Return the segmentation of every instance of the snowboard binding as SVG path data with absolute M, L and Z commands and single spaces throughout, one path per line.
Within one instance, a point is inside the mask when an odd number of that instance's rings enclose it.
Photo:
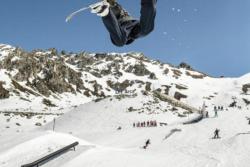
M 90 5 L 91 13 L 97 14 L 97 16 L 105 17 L 106 16 L 109 14 L 110 3 L 107 1 L 106 0 Z

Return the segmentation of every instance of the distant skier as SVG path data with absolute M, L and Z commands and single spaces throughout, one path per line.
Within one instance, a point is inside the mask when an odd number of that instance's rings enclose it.
M 206 112 L 206 118 L 209 118 L 209 114 L 210 113 Z
M 217 139 L 221 137 L 219 137 L 219 132 L 220 130 L 216 128 L 215 132 L 214 130 L 214 135 L 213 139 Z
M 154 127 L 157 127 L 157 121 L 155 119 L 154 123 Z
M 120 47 L 126 45 L 131 44 L 134 40 L 147 35 L 151 32 L 152 32 L 154 28 L 154 24 L 156 13 L 156 6 L 157 0 L 141 0 L 141 13 L 140 20 L 135 19 L 130 16 L 122 7 L 121 5 L 116 2 L 116 0 L 103 0 L 104 2 L 101 6 L 97 6 L 93 8 L 92 9 L 92 13 L 96 13 L 97 15 L 102 17 L 103 22 L 107 30 L 109 31 L 112 43 L 115 45 Z
M 151 144 L 150 139 L 148 139 L 143 147 L 143 149 L 147 149 L 148 145 Z
M 215 110 L 215 117 L 218 117 L 218 112 L 219 111 Z

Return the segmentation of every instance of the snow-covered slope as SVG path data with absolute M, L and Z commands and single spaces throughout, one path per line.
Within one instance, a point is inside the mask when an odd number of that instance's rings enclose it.
M 63 50 L 60 54 L 54 48 L 46 51 L 40 50 L 29 52 L 11 46 L 0 44 L 0 167 L 15 167 L 35 160 L 47 154 L 75 141 L 79 141 L 80 145 L 75 152 L 69 152 L 45 165 L 50 167 L 89 166 L 99 167 L 112 166 L 150 166 L 160 167 L 168 165 L 180 167 L 184 166 L 197 167 L 204 166 L 213 167 L 217 166 L 228 167 L 240 166 L 247 167 L 250 162 L 247 157 L 250 153 L 249 133 L 250 129 L 246 117 L 250 117 L 250 73 L 238 78 L 214 78 L 193 69 L 188 64 L 182 63 L 177 67 L 150 59 L 140 53 L 67 53 Z M 196 124 L 182 125 L 200 116 L 196 113 L 205 103 L 205 110 L 209 112 L 209 117 Z M 158 122 L 158 127 L 133 128 L 133 123 L 152 121 Z M 222 138 L 218 140 L 211 140 L 215 127 L 220 129 Z M 146 151 L 141 148 L 147 139 L 151 139 L 151 144 Z M 223 107 L 223 110 L 218 111 L 219 117 L 214 117 L 214 108 Z M 56 118 L 55 132 L 51 132 L 54 118 Z
M 32 124 L 46 124 L 46 120 L 40 121 L 34 118 L 36 113 L 57 114 L 67 111 L 76 106 L 90 102 L 96 99 L 103 98 L 120 94 L 135 95 L 147 94 L 152 97 L 152 92 L 156 90 L 163 94 L 167 95 L 198 109 L 205 103 L 210 109 L 216 106 L 222 106 L 227 107 L 231 105 L 235 107 L 239 106 L 247 109 L 250 100 L 248 96 L 250 88 L 250 75 L 248 74 L 239 78 L 216 78 L 210 77 L 203 73 L 193 70 L 189 65 L 182 63 L 177 67 L 157 61 L 151 60 L 140 53 L 109 53 L 111 54 L 100 53 L 94 54 L 85 52 L 74 54 L 63 51 L 59 53 L 54 48 L 46 51 L 38 50 L 27 52 L 21 49 L 1 44 L 0 49 L 1 58 L 0 63 L 0 111 L 7 113 L 7 118 L 0 114 L 0 119 L 11 120 L 4 123 L 5 128 L 20 122 L 13 122 L 12 116 L 18 117 L 26 113 L 32 113 L 30 119 Z M 26 118 L 22 116 L 20 119 Z
M 0 45 L 0 61 L 4 59 L 4 58 L 8 56 L 8 54 L 14 50 L 15 48 L 9 45 L 1 44 Z
M 120 54 L 116 53 L 106 54 L 90 54 L 85 52 L 77 54 L 69 54 L 64 51 L 60 54 L 54 49 L 47 51 L 43 51 L 39 50 L 31 52 L 27 52 L 22 49 L 0 44 L 0 51 L 1 56 L 0 63 L 0 75 L 1 93 L 0 91 L 1 104 L 0 109 L 4 111 L 27 110 L 36 111 L 57 110 L 68 107 L 86 103 L 98 98 L 115 95 L 117 92 L 131 94 L 140 93 L 144 91 L 150 92 L 156 90 L 187 103 L 192 103 L 192 106 L 199 108 L 204 101 L 209 104 L 218 105 L 222 103 L 227 106 L 233 102 L 232 97 L 239 103 L 244 103 L 243 98 L 248 98 L 243 93 L 242 88 L 244 84 L 249 84 L 250 80 L 250 76 L 246 75 L 241 78 L 214 78 L 193 70 L 189 65 L 182 63 L 178 68 L 173 66 L 149 59 L 142 54 L 138 53 L 134 53 Z M 14 103 L 16 105 L 9 105 Z
M 16 135 L 8 136 L 4 147 L 0 149 L 0 163 L 1 167 L 12 167 L 31 162 L 47 154 L 75 141 L 79 141 L 80 144 L 75 151 L 70 151 L 51 161 L 44 165 L 50 167 L 90 166 L 97 167 L 130 166 L 134 167 L 141 166 L 149 167 L 153 166 L 158 167 L 167 166 L 186 167 L 184 166 L 197 167 L 203 166 L 212 167 L 220 166 L 223 167 L 248 167 L 250 161 L 249 157 L 250 151 L 250 128 L 245 117 L 250 116 L 250 112 L 231 108 L 219 112 L 219 117 L 215 118 L 212 111 L 209 113 L 211 117 L 196 124 L 186 125 L 180 124 L 189 118 L 181 118 L 169 112 L 163 113 L 143 114 L 138 114 L 138 112 L 127 112 L 127 107 L 132 105 L 135 108 L 139 108 L 140 101 L 146 102 L 148 97 L 142 97 L 138 98 L 130 98 L 122 99 L 110 98 L 97 102 L 92 102 L 79 106 L 56 120 L 56 132 L 46 131 L 52 129 L 53 123 L 50 123 L 43 127 L 31 132 L 19 134 L 23 137 L 15 141 Z M 156 120 L 159 122 L 167 122 L 169 126 L 164 126 L 141 128 L 133 128 L 133 122 L 148 120 Z M 215 128 L 220 128 L 220 133 L 221 139 L 212 139 Z M 151 142 L 147 150 L 141 149 L 148 138 Z M 4 139 L 0 137 L 0 143 L 4 143 Z M 116 129 L 121 126 L 121 130 Z

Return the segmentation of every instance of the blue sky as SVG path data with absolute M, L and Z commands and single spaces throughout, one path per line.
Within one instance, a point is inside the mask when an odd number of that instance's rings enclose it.
M 120 52 L 137 51 L 145 53 L 146 56 L 176 65 L 183 61 L 186 62 L 195 68 L 214 76 L 239 76 L 244 74 L 250 72 L 250 0 L 158 0 L 157 10 L 156 26 L 154 32 L 145 38 L 140 39 L 131 45 L 120 48 L 112 45 L 107 32 L 102 23 L 100 18 L 88 12 L 82 13 L 76 17 L 69 23 L 65 23 L 65 17 L 70 13 L 96 0 L 12 0 L 1 0 L 0 11 L 0 43 L 4 43 L 22 47 L 27 50 L 39 48 L 44 49 L 54 47 L 60 50 L 64 50 L 76 52 L 80 51 L 101 52 Z M 140 0 L 118 0 L 134 17 L 139 17 L 140 4 Z

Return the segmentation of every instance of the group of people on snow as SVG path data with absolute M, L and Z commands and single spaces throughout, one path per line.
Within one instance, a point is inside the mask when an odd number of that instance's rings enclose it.
M 209 113 L 206 109 L 207 106 L 204 104 L 206 103 L 204 103 L 201 110 L 200 109 L 200 114 L 204 115 L 203 116 L 203 118 L 209 118 Z M 224 110 L 224 107 L 222 106 L 214 106 L 214 117 L 218 117 L 218 111 L 220 111 Z
M 214 110 L 215 114 L 214 117 L 218 117 L 218 111 L 220 111 L 224 110 L 223 106 L 216 106 L 218 107 L 214 106 Z
M 154 121 L 150 120 L 152 121 L 148 121 L 133 123 L 133 125 L 134 129 L 135 127 L 139 128 L 140 127 L 157 127 L 157 122 L 155 119 Z
M 216 111 L 220 110 L 224 110 L 224 107 L 222 106 L 214 106 L 214 110 L 218 110 Z

